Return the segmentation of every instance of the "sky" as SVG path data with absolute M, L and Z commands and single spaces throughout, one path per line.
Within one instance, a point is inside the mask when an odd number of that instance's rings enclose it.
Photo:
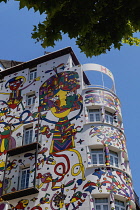
M 71 46 L 81 64 L 89 63 L 93 63 L 102 65 L 108 68 L 113 74 L 115 79 L 117 94 L 121 102 L 122 106 L 122 111 L 125 133 L 127 141 L 127 146 L 130 164 L 132 173 L 134 189 L 140 198 L 140 147 L 140 90 L 140 47 L 124 45 L 120 50 L 112 50 L 106 54 L 101 55 L 96 57 L 94 56 L 91 58 L 87 58 L 83 52 L 82 54 L 76 45 L 75 46 L 75 41 L 68 38 L 67 35 L 64 36 L 62 41 L 56 43 L 56 46 L 53 48 L 51 47 L 44 49 L 41 46 L 39 42 L 35 44 L 35 40 L 31 39 L 31 33 L 33 29 L 33 25 L 36 25 L 43 20 L 44 16 L 40 16 L 39 13 L 34 13 L 33 9 L 29 11 L 25 8 L 19 11 L 19 7 L 18 2 L 11 0 L 6 4 L 4 3 L 0 3 L 0 59 L 14 60 L 19 61 L 28 61 L 41 56 L 44 55 L 44 51 L 52 52 L 66 47 Z

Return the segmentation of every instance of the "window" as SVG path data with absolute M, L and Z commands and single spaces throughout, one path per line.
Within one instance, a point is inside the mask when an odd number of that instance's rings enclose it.
M 33 127 L 29 127 L 31 128 L 26 128 L 24 131 L 24 145 L 31 144 L 33 140 Z
M 29 80 L 32 80 L 36 78 L 37 76 L 37 69 L 33 69 L 35 70 L 30 70 L 29 75 Z
M 123 201 L 115 200 L 115 210 L 125 210 L 125 205 Z
M 113 125 L 114 118 L 113 117 L 112 113 L 105 111 L 105 122 Z
M 33 95 L 28 95 L 27 98 L 27 106 L 33 105 L 35 102 L 35 94 L 31 94 Z
M 108 199 L 106 198 L 95 198 L 95 210 L 109 210 L 108 203 Z
M 110 151 L 110 165 L 117 167 L 118 167 L 118 154 L 116 152 Z
M 21 176 L 20 181 L 20 190 L 25 189 L 29 187 L 29 182 L 30 172 L 30 168 L 29 167 L 28 168 L 24 168 L 21 170 L 21 174 L 20 178 Z
M 103 150 L 101 149 L 97 149 L 95 150 L 91 150 L 92 158 L 92 163 L 95 164 L 104 164 L 104 157 Z
M 89 109 L 88 113 L 89 119 L 90 122 L 94 122 L 102 120 L 101 119 L 100 113 L 99 109 Z

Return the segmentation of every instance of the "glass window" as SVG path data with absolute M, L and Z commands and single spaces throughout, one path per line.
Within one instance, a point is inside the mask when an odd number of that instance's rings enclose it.
M 125 203 L 123 201 L 115 200 L 115 210 L 125 210 Z
M 101 118 L 99 109 L 89 109 L 88 114 L 89 120 L 90 122 L 94 122 L 101 121 Z
M 113 117 L 112 113 L 105 111 L 105 122 L 113 125 L 114 118 Z
M 102 149 L 97 149 L 95 150 L 91 150 L 92 162 L 94 164 L 104 164 L 104 154 Z
M 109 210 L 108 203 L 108 199 L 106 198 L 95 198 L 95 210 Z
M 29 166 L 28 168 L 25 168 L 21 170 L 21 175 L 20 178 L 21 176 L 20 183 L 20 190 L 28 188 L 29 184 L 30 170 Z
M 31 144 L 33 139 L 33 128 L 31 127 L 32 128 L 28 128 L 24 130 L 24 145 Z
M 34 94 L 32 95 L 28 95 L 27 98 L 27 106 L 32 105 L 35 103 L 35 95 Z
M 30 70 L 29 75 L 29 80 L 32 80 L 36 78 L 37 76 L 37 69 L 33 69 L 35 70 Z
M 116 152 L 110 151 L 110 165 L 117 167 L 118 167 L 118 154 Z

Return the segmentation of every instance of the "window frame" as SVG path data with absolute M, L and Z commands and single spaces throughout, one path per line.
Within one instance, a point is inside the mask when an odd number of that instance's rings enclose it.
M 125 210 L 125 203 L 126 202 L 122 201 L 115 199 L 115 210 Z M 120 205 L 120 203 L 123 203 L 123 205 Z M 117 206 L 118 209 L 116 209 Z
M 29 188 L 29 186 L 30 182 L 29 184 L 30 178 L 30 166 L 28 166 L 20 169 L 20 173 L 18 174 L 20 174 L 19 181 L 19 185 L 18 190 L 23 190 Z M 23 184 L 22 180 L 24 180 L 23 173 L 25 171 L 28 173 L 25 173 L 25 180 L 23 186 L 22 188 L 22 182 Z
M 31 80 L 35 80 L 33 79 L 37 78 L 37 68 L 33 68 L 35 69 L 30 69 L 29 72 L 29 81 Z M 32 76 L 31 77 L 31 75 L 32 75 Z
M 36 97 L 34 93 L 32 94 L 30 94 L 26 96 L 26 105 L 28 106 L 32 106 L 36 103 L 35 102 Z M 29 105 L 29 100 L 31 100 L 30 104 Z
M 27 145 L 33 143 L 33 126 L 27 127 L 24 128 L 23 145 Z M 29 131 L 29 137 L 27 138 L 28 140 L 26 140 L 26 134 Z M 31 131 L 32 131 L 32 134 L 30 134 Z M 31 138 L 30 138 L 31 137 Z M 31 139 L 31 140 L 30 139 Z M 27 143 L 26 142 L 27 142 Z
M 110 165 L 115 167 L 119 167 L 119 157 L 118 153 L 111 150 L 109 152 L 110 161 Z M 111 157 L 113 161 L 111 163 Z M 117 158 L 117 162 L 116 164 L 116 160 Z
M 99 109 L 88 109 L 88 121 L 91 122 L 101 122 L 101 113 Z M 99 120 L 97 120 L 97 115 L 99 115 Z M 91 119 L 93 116 L 93 120 Z M 92 116 L 92 117 L 91 118 L 91 116 Z
M 91 149 L 92 163 L 94 165 L 101 165 L 105 164 L 105 161 L 104 152 L 102 148 L 100 149 Z M 104 162 L 100 163 L 100 155 L 102 155 L 102 159 L 103 161 Z M 96 163 L 94 163 L 94 157 L 93 159 L 94 154 L 96 157 Z
M 107 123 L 113 125 L 114 123 L 114 118 L 112 113 L 107 111 L 105 111 L 105 123 Z M 107 117 L 108 119 L 109 120 L 106 119 Z
M 96 207 L 99 206 L 100 206 L 100 209 L 99 210 L 105 210 L 104 208 L 104 206 L 107 206 L 108 209 L 105 209 L 108 210 L 109 210 L 109 203 L 108 198 L 96 198 L 95 197 L 95 210 L 98 210 Z M 105 199 L 108 201 L 106 202 L 96 202 L 98 200 L 99 201 L 100 200 L 104 200 L 102 199 L 106 200 Z

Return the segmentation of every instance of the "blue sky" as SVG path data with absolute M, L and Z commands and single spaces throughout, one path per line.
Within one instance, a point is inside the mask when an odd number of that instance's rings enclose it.
M 42 48 L 39 43 L 35 44 L 35 40 L 31 39 L 31 33 L 33 26 L 37 24 L 43 20 L 43 16 L 40 16 L 39 13 L 34 13 L 33 10 L 28 11 L 27 9 L 18 10 L 18 2 L 15 2 L 12 0 L 7 4 L 3 3 L 0 4 L 0 59 L 5 59 L 21 61 L 27 61 L 43 55 L 45 50 L 46 51 L 52 52 L 63 48 L 68 46 L 72 47 L 75 53 L 81 64 L 88 63 L 93 63 L 100 64 L 108 68 L 113 74 L 115 78 L 117 94 L 121 101 L 122 107 L 123 120 L 127 141 L 127 145 L 134 186 L 136 192 L 140 197 L 140 179 L 139 181 L 140 173 L 140 168 L 139 164 L 140 156 L 140 131 L 139 133 L 140 127 L 140 47 L 124 45 L 120 51 L 116 50 L 112 50 L 106 54 L 101 55 L 96 57 L 88 58 L 81 52 L 75 44 L 74 40 L 69 40 L 65 35 L 63 41 L 56 43 L 56 46 L 53 48 L 50 47 L 46 49 Z

